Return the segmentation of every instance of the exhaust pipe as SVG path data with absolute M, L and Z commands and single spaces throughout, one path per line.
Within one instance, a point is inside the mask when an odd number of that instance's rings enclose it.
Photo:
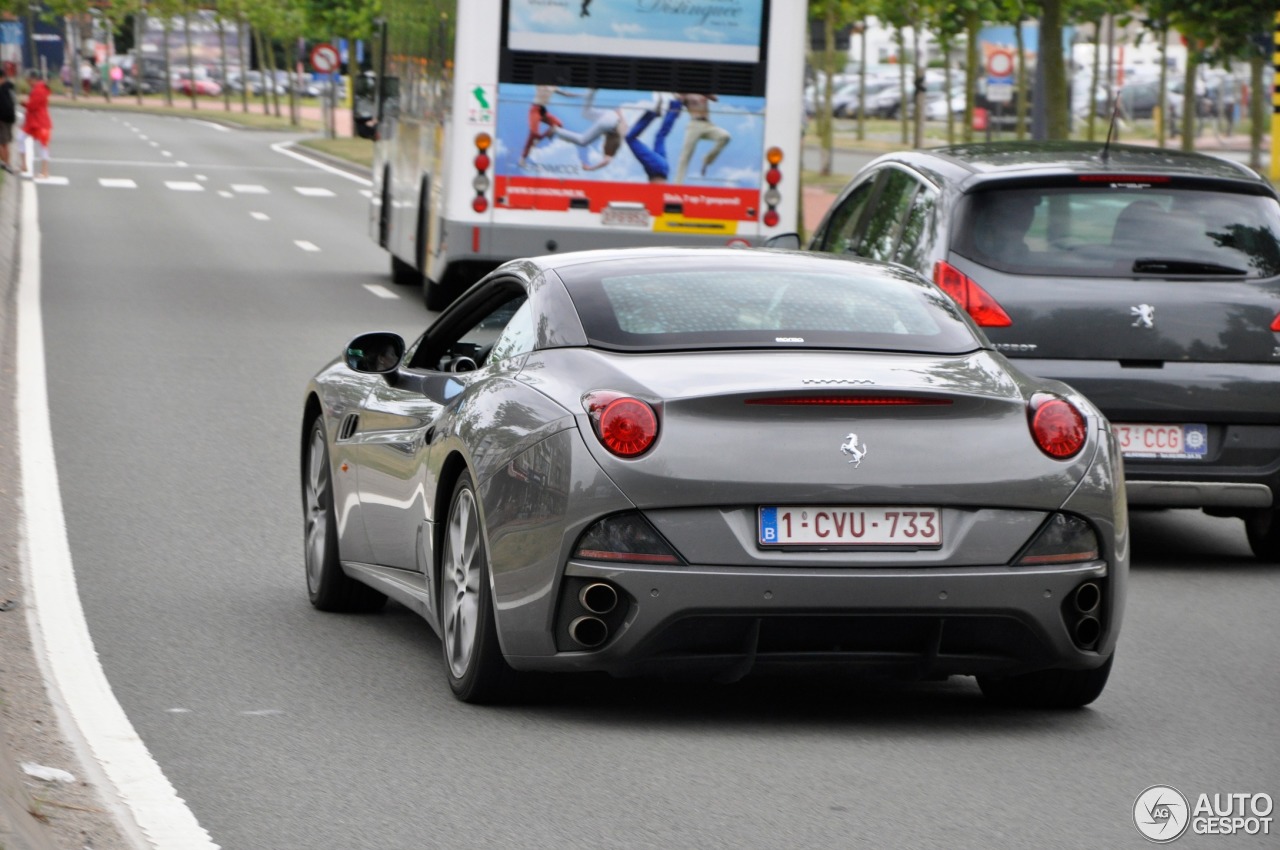
M 579 593 L 579 601 L 583 608 L 596 615 L 605 615 L 614 610 L 618 603 L 618 593 L 612 585 L 602 582 L 596 582 L 584 586 Z
M 571 638 L 585 648 L 594 648 L 603 644 L 609 636 L 609 630 L 607 624 L 598 617 L 590 616 L 582 616 L 573 620 L 569 625 L 568 630 Z
M 1101 600 L 1101 590 L 1097 584 L 1091 582 L 1080 585 L 1075 594 L 1075 607 L 1080 614 L 1090 614 L 1098 608 Z
M 1101 635 L 1102 630 L 1100 621 L 1096 617 L 1090 616 L 1081 617 L 1075 627 L 1074 636 L 1077 643 L 1082 648 L 1089 649 L 1095 646 Z

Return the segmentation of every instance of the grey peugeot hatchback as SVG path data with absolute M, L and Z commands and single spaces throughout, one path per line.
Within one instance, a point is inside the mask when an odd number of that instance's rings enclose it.
M 944 288 L 984 329 L 993 345 L 1026 372 L 1067 382 L 1090 398 L 1110 419 L 1124 456 L 1128 504 L 1133 508 L 1189 507 L 1243 519 L 1252 551 L 1261 560 L 1280 562 L 1280 200 L 1269 184 L 1243 165 L 1204 155 L 1141 147 L 1068 142 L 1012 142 L 955 146 L 887 154 L 868 164 L 842 192 L 812 237 L 810 250 L 867 257 L 906 265 Z

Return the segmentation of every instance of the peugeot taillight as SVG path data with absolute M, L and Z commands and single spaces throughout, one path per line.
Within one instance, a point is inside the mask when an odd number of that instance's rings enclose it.
M 1270 326 L 1270 329 L 1276 332 L 1280 332 L 1280 313 L 1278 313 Z
M 970 277 L 944 261 L 938 261 L 934 268 L 934 282 L 949 295 L 982 327 L 1008 327 L 1013 323 L 1008 315 L 995 299 Z
M 1087 427 L 1085 418 L 1073 405 L 1060 397 L 1046 393 L 1036 393 L 1032 397 L 1028 406 L 1029 425 L 1036 445 L 1046 454 L 1056 459 L 1065 460 L 1077 455 L 1087 441 Z
M 583 396 L 583 403 L 601 443 L 613 454 L 626 458 L 639 456 L 649 449 L 656 439 L 658 432 L 658 416 L 652 405 L 644 401 L 621 393 L 606 391 L 594 391 Z

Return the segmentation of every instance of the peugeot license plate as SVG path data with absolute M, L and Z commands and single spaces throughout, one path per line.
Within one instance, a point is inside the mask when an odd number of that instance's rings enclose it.
M 1124 457 L 1135 458 L 1200 460 L 1206 458 L 1208 447 L 1208 432 L 1206 424 L 1147 424 L 1113 423 L 1112 428 L 1115 433 Z
M 939 547 L 942 543 L 941 511 L 935 508 L 907 507 L 777 506 L 763 506 L 758 510 L 758 540 L 761 546 L 886 546 Z

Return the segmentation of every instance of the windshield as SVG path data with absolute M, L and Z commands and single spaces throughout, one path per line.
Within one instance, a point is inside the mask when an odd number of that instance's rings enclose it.
M 1167 187 L 1137 178 L 1131 183 L 1101 183 L 1096 186 L 999 189 L 976 193 L 964 198 L 955 243 L 955 252 L 997 270 L 1018 274 L 1090 277 L 1181 277 L 1265 278 L 1280 275 L 1280 206 L 1270 197 L 1212 190 Z
M 592 345 L 623 350 L 658 350 L 741 347 L 808 347 L 956 353 L 971 351 L 982 346 L 949 299 L 932 286 L 903 272 L 836 259 L 780 258 L 761 253 L 745 254 L 756 261 L 713 264 L 684 261 L 683 266 L 654 262 L 574 266 L 559 270 L 573 299 Z

